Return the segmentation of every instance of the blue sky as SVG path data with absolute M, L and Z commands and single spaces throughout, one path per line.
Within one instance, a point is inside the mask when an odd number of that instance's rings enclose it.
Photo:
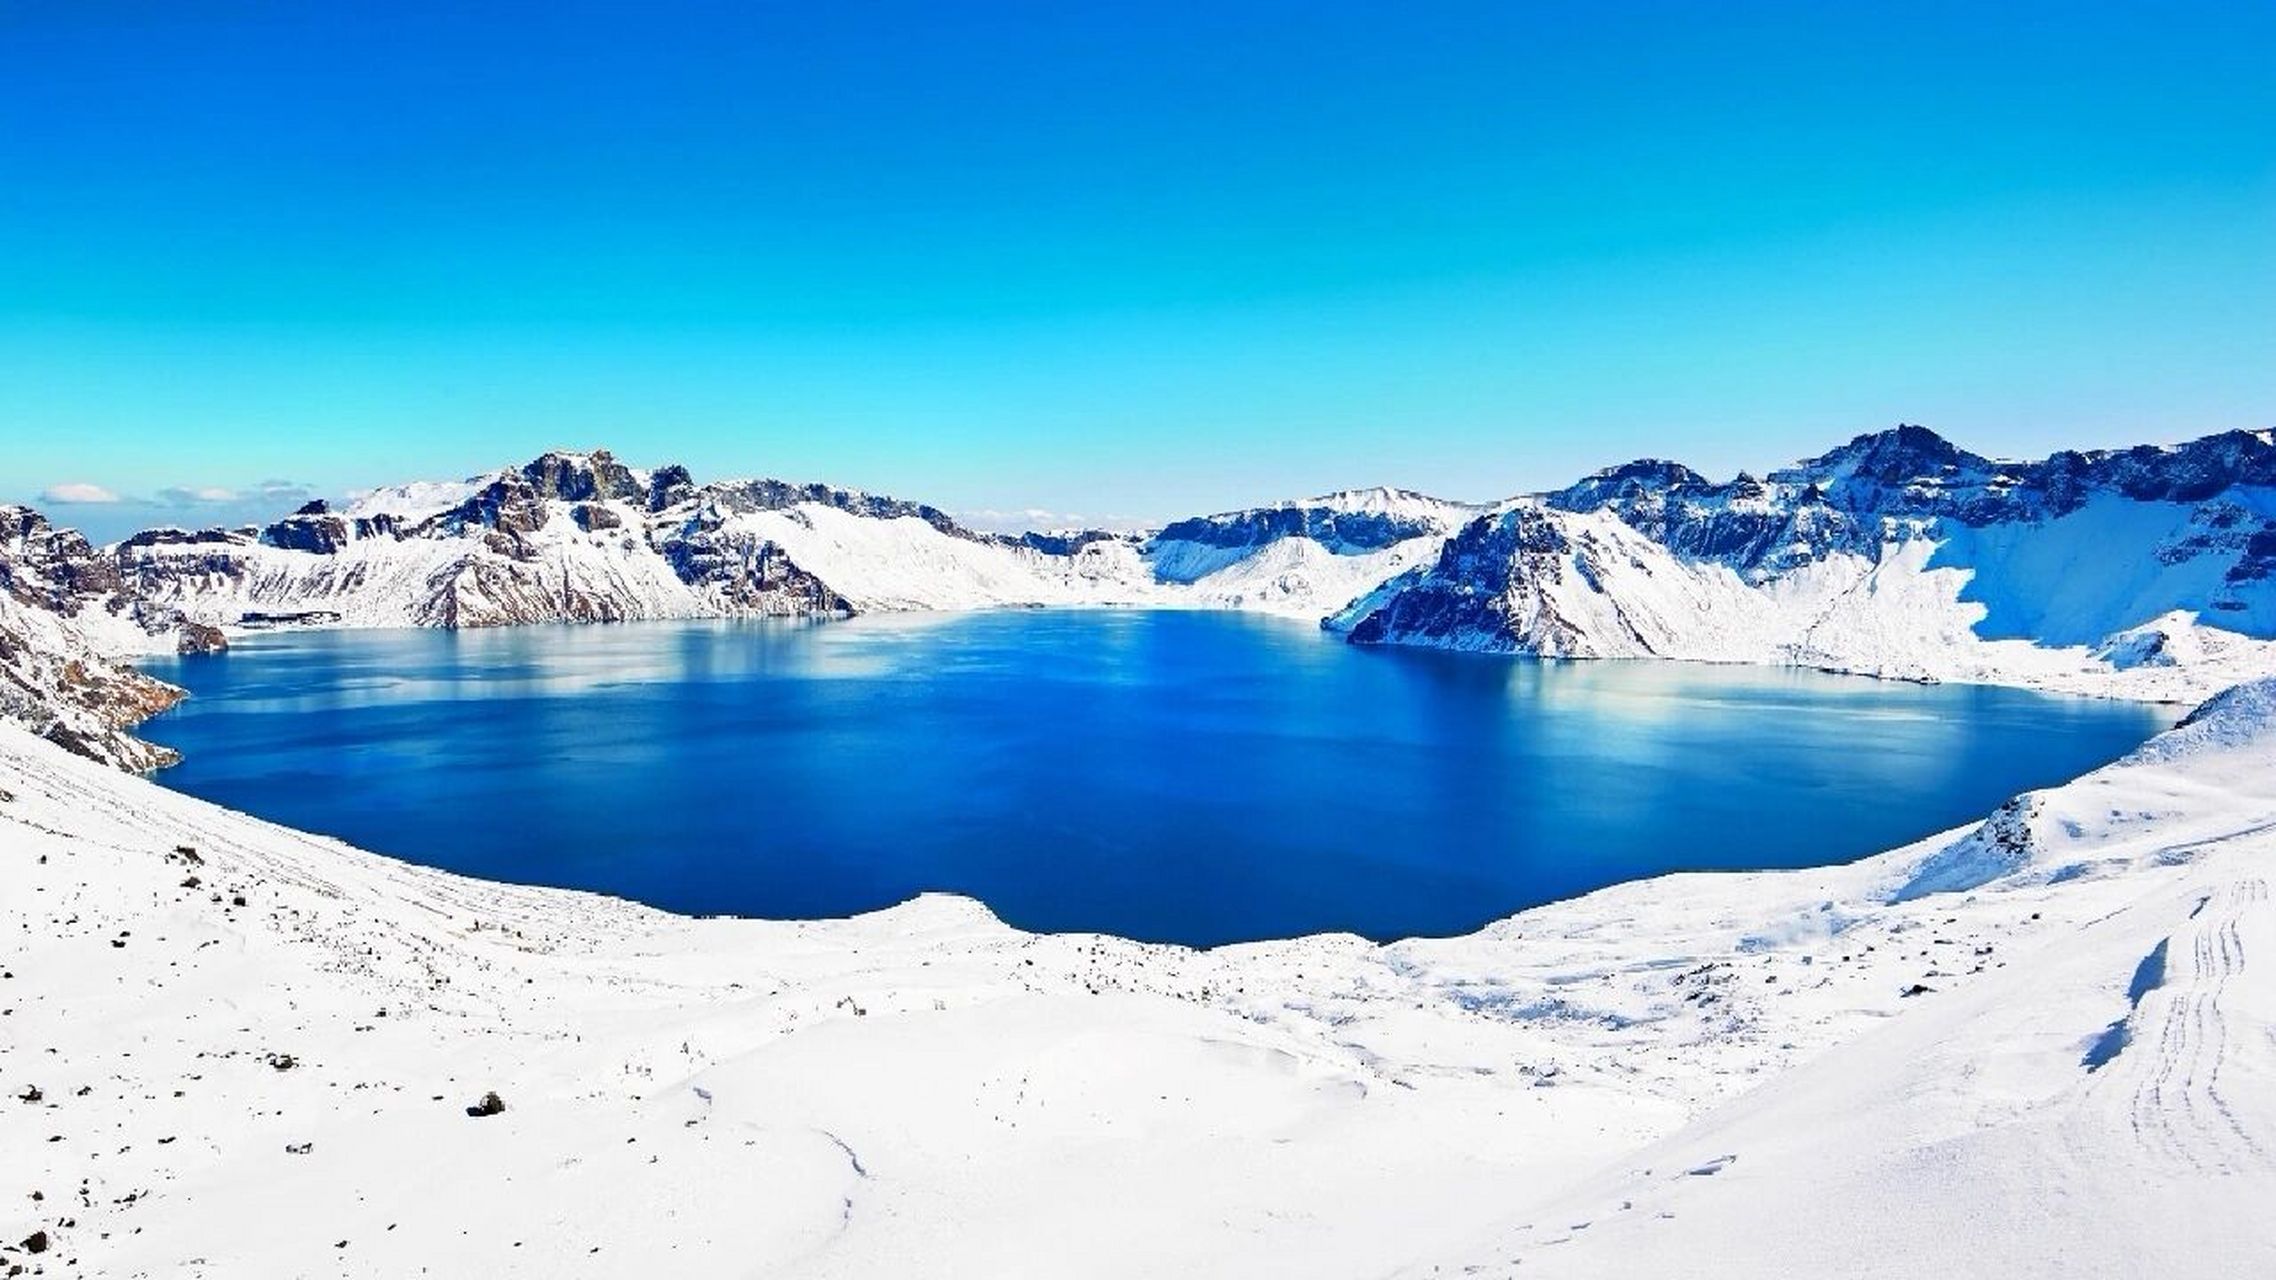
M 2276 420 L 2276 5 L 1147 4 L 291 5 L 81 2 L 0 6 L 0 490 L 96 528 L 252 512 L 304 494 L 484 469 L 554 445 L 609 446 L 630 460 L 862 485 L 960 508 L 1148 519 L 1372 482 L 1481 498 L 1546 485 L 1630 455 L 1676 456 L 1712 473 L 1764 467 L 1901 418 L 2001 454 L 2167 439 Z

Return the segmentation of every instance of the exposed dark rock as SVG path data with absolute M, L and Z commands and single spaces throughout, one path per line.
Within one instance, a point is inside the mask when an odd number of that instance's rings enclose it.
M 228 645 L 225 635 L 219 628 L 203 623 L 184 621 L 180 626 L 177 639 L 177 652 L 184 655 L 217 653 L 225 651 Z
M 623 526 L 623 519 L 607 506 L 591 503 L 581 503 L 572 508 L 571 515 L 578 527 L 588 532 L 619 528 Z
M 692 499 L 697 491 L 687 468 L 678 464 L 670 464 L 652 471 L 646 506 L 650 512 L 660 512 Z
M 1024 532 L 1014 535 L 996 535 L 996 539 L 1006 545 L 1020 547 L 1055 556 L 1070 556 L 1093 544 L 1114 541 L 1124 536 L 1106 530 L 1083 530 L 1064 532 Z
M 806 504 L 829 506 L 855 515 L 879 519 L 912 518 L 923 520 L 946 535 L 972 540 L 983 540 L 981 536 L 955 522 L 946 512 L 928 505 L 819 484 L 795 484 L 770 478 L 709 484 L 702 489 L 700 495 L 726 512 L 783 510 Z
M 645 504 L 649 496 L 648 489 L 630 469 L 619 462 L 605 449 L 582 455 L 553 450 L 525 465 L 520 472 L 532 491 L 540 496 L 570 502 L 589 502 L 597 500 L 619 500 Z
M 351 540 L 351 527 L 343 517 L 303 508 L 300 512 L 271 524 L 262 532 L 261 541 L 278 548 L 322 555 L 334 554 Z M 310 507 L 322 508 L 325 504 L 315 501 Z
M 54 528 L 40 512 L 24 506 L 0 506 L 0 588 L 26 605 L 70 617 L 123 587 L 116 560 L 97 552 L 77 530 Z
M 1426 643 L 1463 635 L 1500 635 L 1511 631 L 1513 603 L 1522 584 L 1560 582 L 1573 545 L 1555 519 L 1533 508 L 1519 508 L 1473 521 L 1448 541 L 1431 569 L 1412 571 L 1381 590 L 1388 601 L 1365 616 L 1349 635 L 1358 644 L 1395 640 Z M 1526 618 L 1525 627 L 1544 653 L 1568 653 L 1584 644 L 1578 629 L 1550 611 Z
M 1440 532 L 1440 526 L 1428 520 L 1380 512 L 1342 510 L 1326 506 L 1288 506 L 1257 509 L 1181 520 L 1165 525 L 1155 536 L 1155 543 L 1184 542 L 1222 548 L 1258 547 L 1288 537 L 1305 536 L 1333 550 L 1352 552 L 1378 550 L 1415 537 Z
M 851 605 L 814 575 L 799 567 L 777 543 L 726 527 L 716 512 L 705 512 L 664 536 L 656 546 L 682 582 L 708 590 L 729 607 L 742 612 L 788 616 L 851 614 Z

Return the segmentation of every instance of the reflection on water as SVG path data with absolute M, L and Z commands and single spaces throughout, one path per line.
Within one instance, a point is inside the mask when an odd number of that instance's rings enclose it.
M 877 908 L 930 888 L 972 893 L 1017 925 L 1206 943 L 1344 928 L 1377 937 L 1460 932 L 1524 906 L 1671 869 L 1808 865 L 1850 859 L 1975 818 L 2015 791 L 2064 779 L 2122 753 L 2169 718 L 2139 707 L 1961 686 L 1925 687 L 1778 669 L 1650 663 L 1566 663 L 1344 646 L 1305 625 L 1233 614 L 1106 611 L 897 616 L 830 623 L 727 621 L 491 630 L 275 634 L 248 639 L 234 654 L 164 664 L 195 696 L 149 728 L 189 760 L 160 779 L 183 790 L 363 845 L 472 874 L 616 892 L 685 911 L 816 917 Z

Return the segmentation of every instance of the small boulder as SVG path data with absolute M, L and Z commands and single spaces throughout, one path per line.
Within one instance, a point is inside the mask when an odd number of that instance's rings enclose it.
M 480 1118 L 499 1114 L 506 1110 L 506 1106 L 497 1092 L 491 1091 L 486 1093 L 478 1103 L 467 1107 L 466 1112 L 469 1117 Z

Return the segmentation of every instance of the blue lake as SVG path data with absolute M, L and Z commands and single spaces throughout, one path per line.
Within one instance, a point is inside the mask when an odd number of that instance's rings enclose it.
M 1970 686 L 1927 687 L 1789 670 L 1648 663 L 1566 663 L 1346 646 L 1307 624 L 1220 612 L 1012 612 L 865 618 L 836 623 L 706 622 L 471 631 L 312 632 L 251 637 L 230 654 L 151 663 L 195 696 L 146 730 L 188 757 L 159 780 L 182 791 L 401 857 L 482 877 L 600 890 L 687 912 L 821 918 L 880 908 L 929 889 L 972 894 L 1017 926 L 1204 944 L 1345 929 L 1378 938 L 1459 933 L 1527 906 L 1674 869 L 1808 866 L 1844 861 L 1977 818 L 2016 791 L 2064 780 L 2119 755 L 2173 719 L 2163 710 Z

